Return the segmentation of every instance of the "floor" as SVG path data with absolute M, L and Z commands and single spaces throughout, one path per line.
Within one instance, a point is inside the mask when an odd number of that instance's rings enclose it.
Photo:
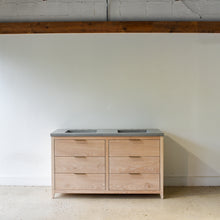
M 0 220 L 8 220 L 6 219 L 19 220 L 53 220 L 60 219 L 64 220 L 68 219 L 81 220 L 87 220 L 91 219 L 98 220 L 119 220 L 123 219 L 130 220 L 140 220 L 144 219 L 161 220 L 204 220 L 215 219 L 220 220 L 220 187 L 167 187 L 165 190 L 165 194 L 166 198 L 163 200 L 156 195 L 59 195 L 58 193 L 55 199 L 51 199 L 50 187 L 36 187 L 0 186 Z

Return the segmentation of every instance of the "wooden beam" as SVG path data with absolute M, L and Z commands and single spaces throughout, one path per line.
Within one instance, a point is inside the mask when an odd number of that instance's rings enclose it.
M 220 21 L 103 21 L 101 22 L 36 22 L 14 23 L 0 23 L 0 34 L 32 34 L 65 33 L 220 33 Z

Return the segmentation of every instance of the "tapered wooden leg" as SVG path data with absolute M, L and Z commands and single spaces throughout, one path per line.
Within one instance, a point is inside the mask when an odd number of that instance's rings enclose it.
M 55 193 L 56 192 L 52 191 L 52 199 L 55 199 Z
M 54 185 L 55 181 L 54 183 L 54 167 L 55 153 L 54 154 L 55 150 L 55 141 L 53 136 L 51 139 L 51 182 L 52 186 L 51 184 L 52 195 L 52 199 L 56 198 L 55 197 L 55 194 L 54 187 L 55 189 Z

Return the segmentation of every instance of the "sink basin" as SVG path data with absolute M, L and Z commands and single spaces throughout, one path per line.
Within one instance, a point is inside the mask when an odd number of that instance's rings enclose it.
M 64 133 L 81 133 L 79 134 L 86 133 L 96 133 L 97 131 L 98 130 L 88 129 L 84 129 L 80 130 L 68 130 Z
M 122 129 L 117 131 L 119 132 L 117 133 L 145 133 L 148 131 L 145 129 Z
M 104 133 L 108 132 L 106 133 L 118 134 L 116 133 L 121 134 L 132 134 L 147 133 L 147 129 L 121 129 L 117 130 L 111 129 L 106 129 L 106 131 L 104 132 L 104 130 L 88 129 L 70 129 L 65 131 L 66 134 L 98 134 L 101 133 L 99 132 Z

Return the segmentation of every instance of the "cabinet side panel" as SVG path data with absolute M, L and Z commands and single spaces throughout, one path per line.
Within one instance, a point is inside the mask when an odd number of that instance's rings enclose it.
M 55 171 L 54 168 L 54 153 L 55 141 L 53 137 L 51 139 L 51 177 L 52 191 L 52 198 L 54 198 L 55 191 L 54 186 L 55 186 L 54 171 Z
M 160 137 L 160 195 L 163 200 L 164 197 L 164 137 Z
M 109 143 L 108 139 L 105 139 L 105 157 L 106 167 L 105 165 L 106 169 L 105 177 L 106 179 L 106 191 L 110 190 L 109 189 Z

